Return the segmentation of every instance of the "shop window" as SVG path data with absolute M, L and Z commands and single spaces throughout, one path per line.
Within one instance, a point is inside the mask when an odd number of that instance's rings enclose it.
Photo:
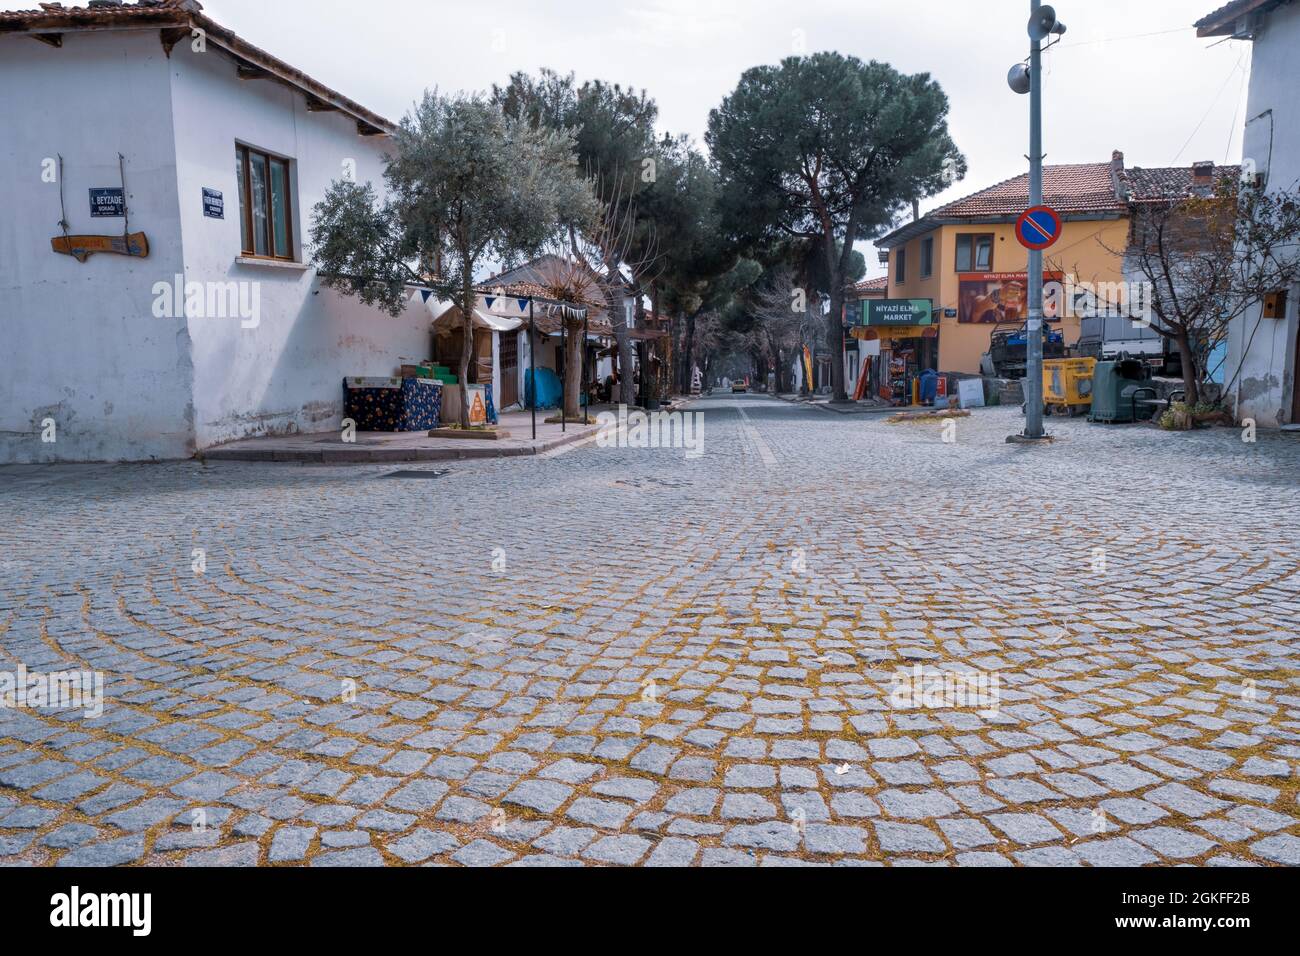
M 956 237 L 956 272 L 992 272 L 993 234 L 961 234 Z
M 905 249 L 901 248 L 897 250 L 895 257 L 895 283 L 900 284 L 906 282 L 906 256 Z
M 927 237 L 921 241 L 920 252 L 920 274 L 923 279 L 932 276 L 933 266 L 933 237 Z
M 290 166 L 290 161 L 238 144 L 236 150 L 242 255 L 287 260 L 294 260 Z

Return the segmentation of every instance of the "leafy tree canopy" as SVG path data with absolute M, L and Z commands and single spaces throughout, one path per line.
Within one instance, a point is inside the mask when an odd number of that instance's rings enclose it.
M 800 237 L 820 241 L 833 232 L 851 242 L 869 239 L 891 223 L 912 200 L 935 194 L 965 174 L 966 165 L 947 130 L 948 98 L 928 74 L 905 75 L 885 64 L 828 51 L 746 70 L 735 90 L 710 115 L 706 141 L 724 178 L 723 211 L 727 228 L 752 241 Z M 844 235 L 851 221 L 853 235 Z
M 831 52 L 821 52 L 747 70 L 733 92 L 710 115 L 706 139 L 721 176 L 720 207 L 724 232 L 748 249 L 788 240 L 805 240 L 821 255 L 830 302 L 825 338 L 834 355 L 844 347 L 840 315 L 847 287 L 856 272 L 854 243 L 880 234 L 912 200 L 935 194 L 965 173 L 965 162 L 947 131 L 948 98 L 928 74 L 904 75 L 888 65 Z M 843 364 L 831 362 L 835 398 L 845 398 Z

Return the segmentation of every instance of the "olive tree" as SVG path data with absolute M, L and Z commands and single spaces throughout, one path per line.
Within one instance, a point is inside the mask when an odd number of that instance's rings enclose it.
M 458 307 L 464 324 L 459 370 L 462 426 L 468 426 L 467 380 L 473 347 L 472 319 L 477 299 L 474 274 L 485 264 L 535 254 L 554 236 L 561 223 L 590 213 L 594 199 L 578 171 L 573 138 L 569 131 L 538 127 L 506 115 L 499 106 L 476 94 L 445 95 L 428 90 L 396 131 L 384 171 L 388 195 L 381 202 L 372 184 L 336 180 L 313 210 L 313 261 L 324 285 L 399 315 L 409 299 L 408 283 L 423 284 Z

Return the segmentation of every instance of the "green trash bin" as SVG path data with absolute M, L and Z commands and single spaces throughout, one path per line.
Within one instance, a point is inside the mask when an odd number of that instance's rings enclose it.
M 1115 360 L 1096 362 L 1092 383 L 1092 403 L 1089 421 L 1107 423 L 1127 423 L 1145 419 L 1149 416 L 1158 394 L 1153 384 L 1148 366 L 1140 360 L 1121 357 Z

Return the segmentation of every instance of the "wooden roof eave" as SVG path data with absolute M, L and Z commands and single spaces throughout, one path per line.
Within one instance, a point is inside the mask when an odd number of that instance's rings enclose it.
M 0 20 L 0 35 L 26 35 L 52 46 L 62 46 L 63 37 L 70 33 L 87 33 L 123 32 L 158 29 L 161 45 L 169 58 L 174 46 L 197 29 L 202 31 L 205 41 L 219 48 L 235 61 L 244 79 L 261 78 L 274 79 L 303 93 L 310 111 L 336 110 L 355 120 L 359 136 L 392 135 L 397 129 L 396 124 L 362 106 L 248 42 L 202 13 L 163 8 L 154 10 L 133 8 L 130 20 L 99 22 L 92 14 L 83 19 L 76 14 L 84 8 L 70 8 L 17 22 Z

